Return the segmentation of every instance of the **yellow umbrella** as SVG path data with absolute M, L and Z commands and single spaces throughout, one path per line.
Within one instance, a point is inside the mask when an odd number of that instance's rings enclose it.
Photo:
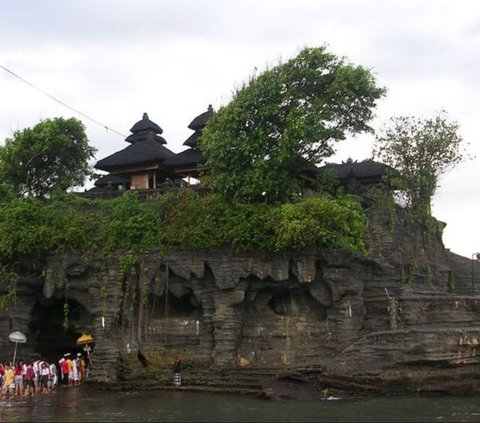
M 94 338 L 89 334 L 87 334 L 83 333 L 76 341 L 77 345 L 83 345 L 90 344 L 94 342 Z

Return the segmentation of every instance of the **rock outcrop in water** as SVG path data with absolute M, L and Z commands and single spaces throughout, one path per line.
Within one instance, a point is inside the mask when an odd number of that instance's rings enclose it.
M 275 397 L 283 380 L 292 385 L 291 394 L 278 395 L 285 397 L 306 396 L 303 387 L 320 394 L 433 392 L 472 393 L 479 388 L 480 299 L 474 295 L 474 279 L 477 284 L 480 276 L 479 264 L 445 250 L 439 231 L 427 231 L 399 211 L 395 216 L 386 210 L 371 208 L 368 212 L 367 257 L 340 250 L 325 250 L 314 246 L 303 250 L 268 254 L 255 252 L 237 253 L 226 250 L 210 252 L 170 251 L 162 256 L 155 250 L 127 267 L 123 258 L 111 256 L 106 259 L 73 256 L 51 257 L 47 269 L 42 275 L 26 273 L 18 285 L 16 302 L 0 315 L 0 356 L 8 358 L 14 349 L 6 336 L 14 329 L 27 334 L 28 343 L 19 347 L 19 357 L 35 353 L 54 359 L 75 347 L 75 339 L 84 332 L 92 333 L 96 341 L 90 381 L 115 386 L 132 385 L 152 388 L 171 384 L 173 357 L 182 356 L 185 385 L 191 388 L 241 392 L 262 392 L 265 397 Z

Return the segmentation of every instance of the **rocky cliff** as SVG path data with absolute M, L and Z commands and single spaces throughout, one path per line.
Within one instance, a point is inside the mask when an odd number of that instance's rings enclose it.
M 12 330 L 19 330 L 27 335 L 28 343 L 19 346 L 18 354 L 25 358 L 34 353 L 53 360 L 76 348 L 75 341 L 85 331 L 96 338 L 90 381 L 114 386 L 131 385 L 152 387 L 171 385 L 171 366 L 175 355 L 181 355 L 186 386 L 213 390 L 272 393 L 280 380 L 306 385 L 320 392 L 364 393 L 425 392 L 472 393 L 479 387 L 480 300 L 474 293 L 480 278 L 479 264 L 445 250 L 439 230 L 427 230 L 400 211 L 393 215 L 385 209 L 368 209 L 367 250 L 366 257 L 340 250 L 324 250 L 313 246 L 305 250 L 267 254 L 259 252 L 239 253 L 227 250 L 208 252 L 170 251 L 164 255 L 156 251 L 127 263 L 125 257 L 111 256 L 104 258 L 71 256 L 51 257 L 43 273 L 26 274 L 18 284 L 16 302 L 0 314 L 0 357 L 9 359 L 14 347 L 7 337 Z

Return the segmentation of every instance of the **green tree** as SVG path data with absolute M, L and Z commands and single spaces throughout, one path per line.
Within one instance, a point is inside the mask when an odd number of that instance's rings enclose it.
M 28 128 L 15 132 L 12 138 L 7 138 L 4 145 L 0 147 L 0 183 L 11 186 L 20 195 L 26 195 L 45 196 L 55 190 L 66 190 L 73 187 L 83 185 L 87 176 L 94 175 L 88 161 L 94 157 L 96 149 L 89 145 L 83 124 L 77 119 L 54 118 L 43 120 L 32 128 Z
M 373 154 L 377 158 L 392 167 L 396 172 L 392 178 L 393 186 L 403 192 L 406 205 L 419 217 L 431 216 L 431 201 L 438 185 L 439 176 L 463 160 L 466 156 L 462 146 L 462 138 L 459 134 L 459 125 L 455 122 L 449 122 L 442 114 L 432 118 L 424 119 L 408 116 L 395 117 L 390 119 L 390 124 L 383 128 L 376 137 Z
M 303 49 L 296 57 L 252 77 L 234 92 L 233 98 L 229 104 L 220 108 L 209 121 L 202 134 L 200 146 L 207 160 L 205 170 L 210 176 L 210 185 L 229 199 L 245 202 L 265 201 L 272 202 L 289 200 L 301 189 L 301 181 L 297 176 L 307 167 L 320 162 L 334 153 L 333 142 L 345 139 L 347 131 L 353 134 L 371 130 L 367 123 L 373 116 L 372 111 L 378 99 L 384 95 L 385 89 L 377 86 L 375 79 L 370 71 L 360 66 L 354 66 L 326 51 L 325 47 Z

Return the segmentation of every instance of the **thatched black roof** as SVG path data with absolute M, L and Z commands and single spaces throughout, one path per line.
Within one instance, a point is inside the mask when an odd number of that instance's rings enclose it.
M 163 166 L 173 166 L 185 164 L 186 160 L 179 157 L 172 151 L 155 141 L 139 141 L 97 162 L 95 168 L 106 171 L 111 171 L 119 168 L 132 166 L 133 165 L 143 165 L 151 163 L 161 164 Z
M 104 175 L 97 180 L 95 181 L 94 185 L 98 187 L 104 187 L 108 185 L 125 185 L 127 181 L 127 179 L 121 176 L 116 175 L 112 174 L 107 174 L 109 175 Z
M 141 131 L 143 132 L 139 132 L 129 135 L 125 140 L 128 142 L 132 143 L 132 144 L 139 141 L 154 141 L 161 144 L 166 144 L 166 140 L 162 137 L 161 136 L 148 131 Z
M 212 105 L 209 105 L 207 111 L 201 114 L 194 119 L 192 121 L 187 127 L 195 131 L 183 144 L 191 148 L 186 150 L 185 150 L 178 154 L 178 156 L 191 161 L 192 164 L 195 165 L 200 164 L 205 162 L 203 155 L 198 148 L 198 143 L 202 134 L 203 129 L 207 123 L 209 119 L 213 116 L 213 110 Z
M 130 131 L 135 134 L 135 133 L 147 131 L 148 132 L 152 132 L 155 134 L 162 134 L 163 132 L 162 128 L 158 125 L 149 119 L 147 113 L 144 113 L 142 119 L 133 125 Z
M 203 131 L 197 130 L 182 144 L 192 148 L 196 148 L 198 146 L 198 142 L 202 132 Z
M 192 120 L 192 122 L 187 127 L 193 130 L 202 130 L 205 126 L 208 121 L 213 115 L 213 110 L 212 105 L 209 105 L 207 111 L 201 114 Z
M 330 163 L 317 168 L 317 172 L 321 173 L 327 170 L 332 170 L 341 182 L 351 179 L 355 179 L 365 183 L 373 183 L 380 182 L 383 176 L 393 169 L 389 166 L 375 161 L 371 159 L 367 159 L 359 162 L 348 159 L 347 161 L 340 164 Z
M 161 144 L 167 144 L 164 138 L 160 136 L 163 131 L 159 125 L 149 119 L 147 113 L 143 113 L 143 118 L 132 126 L 131 130 L 132 134 L 128 136 L 125 140 L 130 143 L 135 143 L 141 141 L 153 141 L 157 142 Z
M 120 169 L 138 165 L 155 164 L 159 164 L 164 167 L 189 164 L 189 162 L 176 154 L 164 146 L 167 142 L 159 134 L 163 131 L 157 124 L 151 121 L 144 112 L 143 119 L 135 124 L 130 131 L 134 132 L 126 139 L 131 145 L 97 162 L 95 168 L 109 172 Z
M 114 187 L 110 185 L 108 185 L 106 186 L 99 187 L 101 186 L 95 186 L 86 191 L 86 192 L 91 193 L 101 194 L 104 193 L 111 193 L 114 189 Z
M 205 159 L 201 151 L 197 149 L 193 148 L 189 148 L 177 154 L 177 156 L 189 161 L 192 164 L 200 164 L 205 162 Z
M 85 192 L 101 192 L 110 191 L 113 189 L 111 188 L 105 188 L 105 186 L 98 186 L 96 185 L 94 186 Z

